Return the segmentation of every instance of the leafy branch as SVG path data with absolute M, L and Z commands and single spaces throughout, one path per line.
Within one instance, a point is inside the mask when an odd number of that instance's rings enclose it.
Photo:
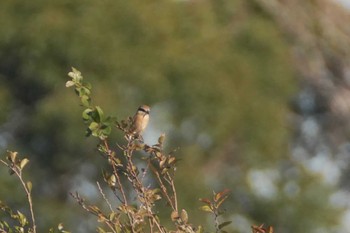
M 206 205 L 201 206 L 200 209 L 206 212 L 208 212 L 214 215 L 214 220 L 216 232 L 217 233 L 222 232 L 220 233 L 224 233 L 227 231 L 221 230 L 225 227 L 229 225 L 233 221 L 228 221 L 220 223 L 219 220 L 219 216 L 220 216 L 225 212 L 220 209 L 220 208 L 223 203 L 228 197 L 230 190 L 226 189 L 218 193 L 213 192 L 213 196 L 212 200 L 211 200 L 207 198 L 201 198 L 200 201 Z
M 98 148 L 99 152 L 107 161 L 110 166 L 110 171 L 104 171 L 103 178 L 121 204 L 115 208 L 110 208 L 111 213 L 105 214 L 96 206 L 87 205 L 84 199 L 77 193 L 71 194 L 85 210 L 97 216 L 99 221 L 105 223 L 111 232 L 140 232 L 147 229 L 151 232 L 172 232 L 162 225 L 155 209 L 159 200 L 164 199 L 169 205 L 172 211 L 171 218 L 177 231 L 186 232 L 195 232 L 196 228 L 189 224 L 187 212 L 183 209 L 179 212 L 176 189 L 174 180 L 177 160 L 171 153 L 166 153 L 163 149 L 163 144 L 165 139 L 165 135 L 160 136 L 156 145 L 148 145 L 134 137 L 130 136 L 130 128 L 133 123 L 131 117 L 119 122 L 113 117 L 105 117 L 102 109 L 98 106 L 92 105 L 91 96 L 91 85 L 84 82 L 81 72 L 74 68 L 68 75 L 71 79 L 66 84 L 67 87 L 74 87 L 76 94 L 80 97 L 81 105 L 85 108 L 82 113 L 82 117 L 87 126 L 87 136 L 93 136 L 101 139 Z M 123 131 L 126 142 L 122 145 L 117 146 L 121 152 L 117 155 L 116 149 L 111 149 L 108 138 L 112 130 L 113 124 L 117 130 Z M 144 158 L 146 169 L 140 169 L 135 161 L 134 155 L 141 152 L 147 155 Z M 136 195 L 138 201 L 132 201 L 128 199 L 128 195 L 127 184 L 122 182 L 124 177 Z M 153 185 L 145 183 L 144 177 L 152 175 L 152 173 L 160 188 L 152 188 Z M 107 203 L 110 203 L 106 197 L 101 187 L 99 186 L 100 192 Z M 98 232 L 104 232 L 101 227 Z M 119 216 L 112 218 L 109 216 Z
M 6 157 L 6 160 L 0 159 L 0 162 L 4 165 L 9 168 L 10 175 L 15 175 L 19 179 L 22 186 L 27 197 L 27 202 L 28 202 L 31 220 L 31 224 L 30 226 L 27 217 L 23 213 L 18 210 L 14 212 L 11 208 L 1 201 L 0 202 L 0 210 L 7 214 L 11 219 L 15 220 L 16 224 L 11 225 L 4 220 L 0 220 L 0 233 L 25 233 L 23 232 L 32 233 L 37 233 L 37 227 L 33 208 L 32 189 L 32 181 L 25 181 L 23 177 L 23 170 L 30 161 L 26 158 L 19 158 L 18 153 L 19 152 L 9 151 Z M 65 230 L 61 222 L 57 227 L 58 233 L 70 233 Z M 57 232 L 53 228 L 49 229 L 49 233 Z
M 32 185 L 31 181 L 24 181 L 22 174 L 22 171 L 24 168 L 29 162 L 30 161 L 26 158 L 21 159 L 17 157 L 18 153 L 16 152 L 8 151 L 8 154 L 6 158 L 7 162 L 1 159 L 0 160 L 1 164 L 2 163 L 10 169 L 9 171 L 11 175 L 15 174 L 20 181 L 24 190 L 26 194 L 30 212 L 32 224 L 30 228 L 29 226 L 28 232 L 31 232 L 36 233 L 36 228 L 35 217 L 33 207 L 32 194 L 31 196 Z M 16 227 L 17 230 L 21 231 L 25 228 L 24 227 L 28 225 L 28 222 L 25 216 L 21 212 L 17 211 L 17 214 L 14 215 L 10 209 L 3 206 L 3 210 L 6 210 L 9 214 L 10 212 L 11 217 L 18 220 L 20 224 L 20 226 Z M 3 226 L 0 225 L 0 230 Z
M 105 225 L 97 227 L 97 232 L 102 233 L 108 232 L 119 233 L 123 232 L 130 233 L 148 232 L 155 233 L 201 233 L 204 229 L 200 226 L 194 226 L 190 223 L 187 211 L 179 208 L 175 179 L 177 160 L 173 153 L 164 151 L 165 134 L 160 135 L 156 144 L 147 146 L 139 137 L 135 137 L 130 133 L 133 122 L 131 117 L 119 122 L 113 117 L 105 116 L 103 110 L 98 106 L 92 105 L 91 96 L 92 85 L 83 81 L 83 77 L 78 69 L 72 68 L 68 75 L 72 79 L 66 82 L 66 87 L 74 87 L 84 109 L 82 113 L 83 120 L 87 125 L 86 136 L 93 136 L 99 138 L 98 150 L 109 166 L 108 170 L 103 171 L 103 179 L 119 202 L 118 206 L 113 206 L 105 193 L 104 188 L 97 182 L 98 189 L 108 208 L 106 212 L 99 207 L 89 203 L 77 192 L 70 194 L 84 210 L 97 217 L 97 221 Z M 8 167 L 11 175 L 15 174 L 22 186 L 27 197 L 31 220 L 31 225 L 24 214 L 19 211 L 14 211 L 0 200 L 0 210 L 8 214 L 18 224 L 11 225 L 0 219 L 0 233 L 37 233 L 37 227 L 33 207 L 32 192 L 32 182 L 24 180 L 22 171 L 30 161 L 26 158 L 20 159 L 17 152 L 9 151 L 5 161 L 0 159 L 1 163 Z M 218 193 L 214 192 L 212 199 L 204 198 L 199 200 L 204 204 L 200 209 L 213 214 L 216 233 L 225 233 L 224 227 L 229 225 L 232 221 L 221 222 L 219 218 L 224 212 L 221 207 L 228 197 L 230 191 L 226 189 Z M 170 219 L 173 223 L 172 227 L 167 228 L 163 225 L 156 209 L 161 199 L 165 200 L 170 208 Z M 113 128 L 123 131 L 125 142 L 121 145 L 117 144 L 117 148 L 112 148 L 108 140 Z M 252 225 L 252 233 L 273 233 L 273 227 L 266 228 L 262 225 L 258 226 Z M 135 158 L 135 154 L 141 153 L 144 168 L 140 168 L 139 159 Z M 60 222 L 57 227 L 58 233 L 68 233 Z M 146 183 L 145 177 L 153 177 L 159 187 L 157 187 L 151 182 Z M 130 191 L 136 194 L 136 200 L 130 198 Z M 56 232 L 52 227 L 48 233 Z

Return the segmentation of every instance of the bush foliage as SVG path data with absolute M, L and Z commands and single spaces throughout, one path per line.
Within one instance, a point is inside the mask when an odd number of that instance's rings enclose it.
M 87 126 L 86 135 L 99 138 L 98 149 L 99 153 L 108 165 L 107 169 L 103 170 L 102 174 L 106 187 L 97 182 L 97 186 L 104 204 L 107 208 L 89 203 L 84 197 L 84 193 L 75 192 L 70 194 L 84 210 L 97 217 L 96 230 L 100 233 L 111 232 L 115 233 L 124 232 L 146 232 L 173 233 L 178 232 L 199 233 L 204 231 L 202 225 L 194 226 L 191 222 L 185 207 L 181 208 L 178 203 L 178 194 L 176 190 L 175 176 L 177 169 L 177 159 L 173 152 L 164 151 L 163 147 L 166 135 L 161 134 L 156 145 L 146 145 L 141 138 L 136 138 L 131 135 L 129 129 L 132 123 L 132 117 L 119 122 L 113 117 L 105 116 L 103 110 L 98 106 L 92 105 L 91 96 L 91 84 L 84 82 L 80 71 L 74 68 L 68 75 L 72 78 L 66 83 L 66 87 L 73 87 L 81 102 L 81 106 L 85 108 L 82 113 L 82 117 Z M 0 209 L 8 215 L 9 220 L 5 219 L 0 221 L 0 232 L 7 233 L 36 233 L 37 229 L 32 198 L 32 183 L 23 177 L 23 170 L 30 160 L 26 158 L 19 158 L 18 152 L 9 151 L 6 160 L 0 160 L 8 169 L 11 175 L 15 174 L 22 186 L 28 202 L 31 220 L 19 210 L 14 211 L 0 200 Z M 199 208 L 203 211 L 210 213 L 213 217 L 213 224 L 216 233 L 225 233 L 225 227 L 229 225 L 232 221 L 224 221 L 220 218 L 224 213 L 222 205 L 228 197 L 230 191 L 226 189 L 220 192 L 213 192 L 213 198 L 200 198 L 199 200 L 203 205 Z M 123 132 L 125 141 L 124 145 L 118 145 L 120 152 L 111 149 L 109 138 L 113 128 Z M 159 214 L 159 206 L 162 200 L 166 201 L 168 219 L 173 224 L 166 226 Z M 262 224 L 261 226 L 252 226 L 253 233 L 273 233 L 273 227 L 264 228 Z M 60 222 L 56 229 L 52 228 L 48 232 L 55 232 L 68 233 Z M 113 194 L 113 198 L 118 201 L 117 206 L 113 205 L 106 192 L 107 187 Z

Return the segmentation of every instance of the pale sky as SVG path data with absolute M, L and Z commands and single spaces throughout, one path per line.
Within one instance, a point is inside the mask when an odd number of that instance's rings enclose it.
M 349 9 L 350 9 L 350 0 L 335 0 L 337 1 Z

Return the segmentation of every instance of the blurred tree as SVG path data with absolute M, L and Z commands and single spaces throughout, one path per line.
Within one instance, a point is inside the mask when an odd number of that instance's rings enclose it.
M 1 4 L 0 13 L 0 74 L 1 84 L 0 89 L 1 119 L 0 145 L 2 150 L 15 149 L 29 154 L 40 186 L 33 189 L 41 198 L 38 202 L 39 214 L 49 212 L 53 215 L 43 214 L 38 226 L 45 229 L 59 221 L 66 222 L 67 229 L 83 233 L 89 226 L 75 225 L 76 211 L 71 211 L 68 192 L 81 188 L 91 191 L 91 196 L 95 197 L 93 185 L 99 175 L 100 161 L 94 150 L 96 143 L 93 139 L 83 139 L 84 134 L 78 104 L 70 92 L 64 89 L 66 74 L 70 66 L 75 66 L 81 70 L 87 79 L 93 83 L 96 103 L 120 119 L 132 115 L 139 104 L 146 103 L 152 106 L 151 129 L 146 140 L 156 139 L 155 133 L 165 131 L 170 139 L 168 146 L 169 150 L 179 146 L 177 153 L 183 160 L 179 167 L 178 182 L 181 187 L 180 204 L 192 210 L 190 216 L 195 215 L 199 205 L 194 200 L 206 195 L 213 189 L 230 188 L 233 192 L 228 211 L 239 226 L 243 220 L 277 226 L 278 232 L 310 232 L 320 229 L 330 230 L 337 223 L 339 211 L 329 205 L 328 200 L 333 188 L 323 183 L 289 155 L 289 143 L 292 135 L 288 125 L 288 102 L 296 92 L 296 73 L 287 37 L 281 32 L 278 21 L 262 2 L 251 0 L 158 1 L 154 0 L 142 1 L 64 1 L 50 2 L 39 0 L 29 2 L 4 0 Z M 1 185 L 8 188 L 8 192 L 1 192 L 1 198 L 6 197 L 16 189 L 7 176 L 1 176 Z

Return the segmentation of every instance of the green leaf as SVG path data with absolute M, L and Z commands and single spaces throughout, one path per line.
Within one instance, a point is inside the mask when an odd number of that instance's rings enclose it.
M 98 106 L 95 107 L 95 108 L 98 114 L 100 121 L 104 118 L 104 114 L 102 109 Z
M 106 233 L 106 231 L 100 227 L 98 227 L 97 230 L 98 233 Z
M 23 214 L 19 211 L 17 211 L 18 217 L 19 222 L 22 227 L 23 227 L 28 223 L 25 215 Z
M 29 181 L 26 183 L 27 189 L 28 187 L 29 192 L 31 192 L 32 188 L 32 183 L 33 182 Z
M 66 83 L 66 87 L 70 87 L 75 85 L 75 82 L 70 80 L 71 81 L 67 81 Z
M 100 121 L 101 123 L 101 119 L 99 114 L 96 108 L 95 106 L 95 108 L 90 114 L 90 115 L 93 120 L 94 121 L 99 123 Z
M 91 83 L 87 82 L 84 84 L 87 89 L 91 90 L 92 88 L 92 87 Z
M 112 128 L 109 126 L 105 127 L 102 131 L 103 135 L 108 136 L 111 132 Z
M 83 94 L 83 90 L 82 92 L 83 88 L 81 87 L 76 87 L 75 90 L 76 93 L 80 98 Z
M 201 210 L 207 212 L 213 213 L 213 210 L 209 207 L 211 206 L 203 205 L 205 206 L 201 206 L 200 209 Z
M 16 232 L 17 233 L 24 233 L 24 228 L 19 226 L 15 226 Z
M 198 226 L 198 229 L 194 232 L 197 233 L 202 233 L 203 231 L 203 230 L 202 226 Z
M 227 221 L 225 222 L 224 222 L 220 224 L 219 224 L 218 228 L 221 229 L 226 226 L 232 223 L 232 221 Z
M 98 128 L 99 130 L 99 124 L 95 122 L 91 122 L 88 128 L 93 132 L 97 130 Z
M 110 221 L 114 221 L 115 217 L 116 217 L 116 213 L 114 212 L 113 212 L 109 214 L 108 218 Z
M 84 121 L 86 121 L 90 120 L 91 116 L 90 115 L 93 110 L 90 108 L 88 108 L 84 110 L 82 114 L 82 117 Z
M 86 138 L 87 137 L 91 136 L 92 132 L 88 127 L 85 133 Z
M 151 190 L 152 194 L 155 194 L 160 193 L 161 190 L 158 188 L 154 188 L 156 189 Z
M 81 96 L 85 95 L 89 95 L 87 96 L 91 95 L 91 93 L 90 89 L 89 89 L 85 87 L 81 87 L 80 92 Z
M 101 136 L 99 134 L 99 130 L 98 129 L 93 131 L 92 132 L 92 136 L 97 137 Z
M 89 107 L 90 105 L 90 97 L 88 95 L 85 95 L 81 96 L 81 102 L 84 107 Z

